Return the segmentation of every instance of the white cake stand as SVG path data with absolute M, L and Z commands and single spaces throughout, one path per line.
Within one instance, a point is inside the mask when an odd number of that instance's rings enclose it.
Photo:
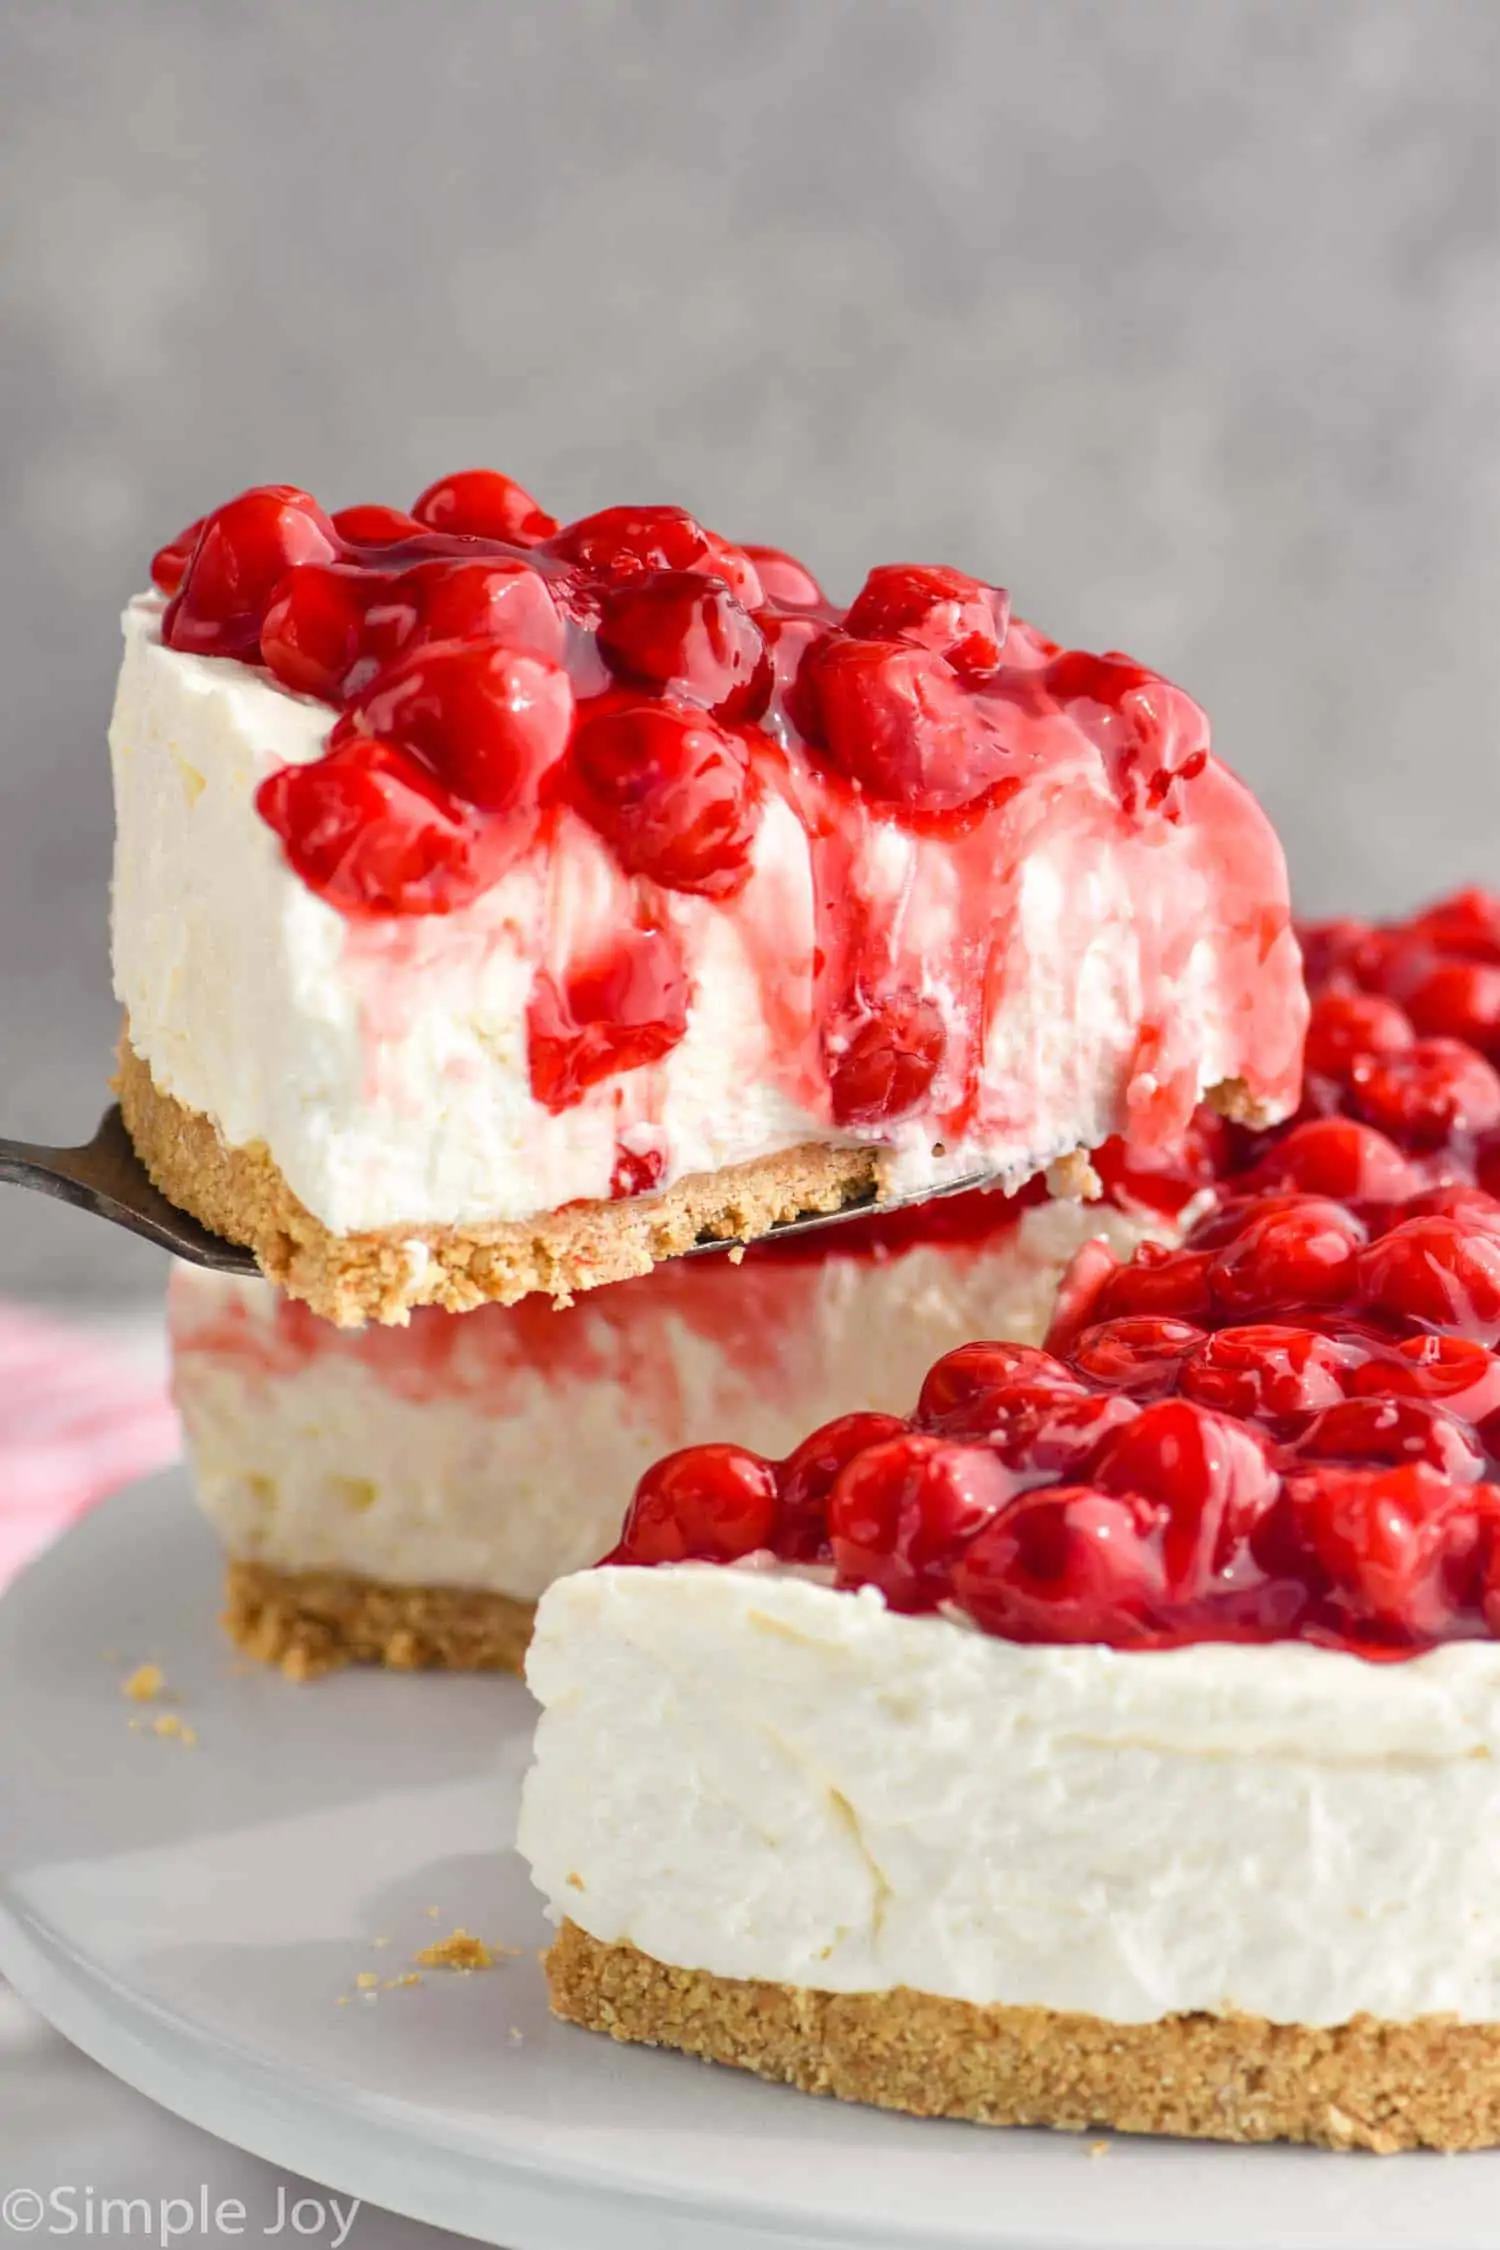
M 124 1494 L 78 1526 L 0 1602 L 0 1970 L 77 2045 L 146 2094 L 232 2143 L 336 2190 L 516 2250 L 748 2250 L 754 2245 L 1013 2250 L 1386 2250 L 1479 2250 L 1500 2232 L 1500 2157 L 1374 2159 L 937 2126 L 815 2100 L 669 2055 L 617 2047 L 549 2020 L 537 1954 L 546 1926 L 512 1842 L 518 1785 L 528 1757 L 532 1706 L 515 1682 L 352 1673 L 300 1688 L 236 1661 L 216 1630 L 219 1560 L 176 1471 Z M 522 1951 L 487 1973 L 423 1972 L 420 1985 L 389 1988 L 418 1950 L 458 1926 Z M 121 1680 L 144 1659 L 159 1662 L 176 1702 L 137 1706 L 121 1696 Z M 193 1727 L 196 1745 L 148 1729 L 163 1710 Z

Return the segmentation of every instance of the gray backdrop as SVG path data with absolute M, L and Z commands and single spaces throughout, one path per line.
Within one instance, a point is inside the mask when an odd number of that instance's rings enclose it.
M 1495 869 L 1500 316 L 1496 147 L 1500 9 L 1492 0 L 229 0 L 11 0 L 0 21 L 0 658 L 4 719 L 0 845 L 0 1129 L 61 1137 L 92 1126 L 114 1026 L 104 957 L 109 808 L 103 742 L 121 605 L 161 536 L 249 481 L 296 480 L 330 502 L 409 497 L 438 470 L 478 461 L 506 467 L 564 517 L 615 499 L 680 499 L 727 533 L 789 545 L 847 596 L 871 559 L 947 559 L 1001 580 L 1055 634 L 1139 652 L 1189 685 L 1283 829 L 1304 906 L 1384 909 Z M 158 1283 L 154 1255 L 13 1193 L 0 1199 L 0 1290 L 124 1292 Z

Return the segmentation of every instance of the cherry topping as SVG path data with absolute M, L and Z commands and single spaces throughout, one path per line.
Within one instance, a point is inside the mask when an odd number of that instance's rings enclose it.
M 914 1420 L 923 1429 L 958 1438 L 971 1439 L 993 1435 L 1000 1419 L 1000 1403 L 1016 1383 L 1075 1391 L 1081 1388 L 1077 1377 L 1057 1358 L 1035 1347 L 1009 1342 L 974 1342 L 955 1348 L 933 1363 L 922 1385 Z
M 1456 1483 L 1477 1481 L 1483 1474 L 1486 1459 L 1480 1446 L 1443 1408 L 1427 1399 L 1358 1397 L 1343 1400 L 1316 1414 L 1296 1442 L 1296 1451 L 1302 1460 L 1329 1459 L 1360 1463 L 1383 1462 L 1395 1466 L 1418 1461 Z
M 387 627 L 399 647 L 418 641 L 481 640 L 562 662 L 566 648 L 566 629 L 549 584 L 530 564 L 517 560 L 478 558 L 470 560 L 437 560 L 415 564 L 389 586 Z
M 338 705 L 343 699 L 363 654 L 367 605 L 384 582 L 376 575 L 346 564 L 313 564 L 288 571 L 271 595 L 260 630 L 261 660 L 283 684 L 297 692 Z
M 469 903 L 494 876 L 465 811 L 417 761 L 393 744 L 359 736 L 314 763 L 283 768 L 262 783 L 255 798 L 259 812 L 282 841 L 291 865 L 311 890 L 348 915 L 447 913 Z
M 442 643 L 418 647 L 386 668 L 350 708 L 339 729 L 396 741 L 424 760 L 453 791 L 468 802 L 515 824 L 513 846 L 518 852 L 530 840 L 542 785 L 566 752 L 573 719 L 573 695 L 568 673 L 549 659 L 491 644 Z
M 1363 1362 L 1359 1350 L 1311 1329 L 1264 1323 L 1222 1328 L 1206 1338 L 1181 1368 L 1182 1395 L 1221 1412 L 1279 1422 L 1339 1403 Z
M 829 1499 L 838 1475 L 855 1456 L 905 1434 L 905 1425 L 894 1416 L 872 1412 L 852 1412 L 827 1423 L 806 1438 L 781 1465 L 777 1477 L 778 1499 L 775 1550 L 781 1558 L 795 1562 L 831 1561 L 827 1515 Z
M 1009 594 L 947 567 L 898 564 L 872 569 L 844 620 L 844 631 L 857 638 L 878 641 L 907 641 L 938 653 L 963 678 L 972 681 L 988 678 L 998 670 L 1009 620 Z
M 745 743 L 705 713 L 652 704 L 614 705 L 606 701 L 594 712 L 585 706 L 572 749 L 573 803 L 610 845 L 622 868 L 670 888 L 724 899 L 739 889 L 748 877 L 759 808 Z
M 772 670 L 762 630 L 722 583 L 690 572 L 660 571 L 624 581 L 605 596 L 598 631 L 599 647 L 617 677 L 683 699 L 727 719 L 755 718 L 763 711 L 771 693 Z
M 1230 1569 L 1246 1539 L 1278 1493 L 1278 1483 L 1266 1442 L 1255 1428 L 1182 1399 L 1162 1399 L 1147 1406 L 1128 1426 L 1109 1435 L 1093 1457 L 1089 1478 L 1100 1488 L 1122 1494 L 1147 1494 L 1167 1509 L 1163 1556 L 1170 1582 L 1180 1599 L 1201 1599 L 1212 1590 L 1212 1581 Z
M 627 1148 L 623 1144 L 618 1147 L 610 1183 L 610 1197 L 614 1200 L 624 1200 L 648 1193 L 660 1184 L 666 1170 L 666 1157 L 660 1149 L 638 1151 Z
M 1406 1219 L 1373 1243 L 1359 1257 L 1359 1278 L 1363 1302 L 1377 1312 L 1447 1335 L 1468 1338 L 1492 1347 L 1500 1340 L 1500 1239 L 1491 1231 L 1453 1219 L 1437 1216 Z
M 1363 1361 L 1349 1376 L 1349 1391 L 1361 1396 L 1431 1399 L 1472 1425 L 1482 1425 L 1500 1412 L 1500 1359 L 1481 1344 L 1467 1338 L 1429 1333 L 1400 1338 L 1389 1351 Z
M 1479 1134 L 1500 1124 L 1500 1076 L 1480 1054 L 1453 1039 L 1421 1039 L 1402 1051 L 1363 1055 L 1352 1060 L 1349 1070 L 1353 1104 L 1368 1122 L 1416 1147 L 1439 1145 L 1456 1133 Z
M 806 728 L 842 773 L 876 803 L 922 812 L 949 811 L 968 804 L 994 786 L 1015 763 L 1001 736 L 940 655 L 896 640 L 858 640 L 835 636 L 813 646 L 798 675 L 798 710 L 809 719 Z
M 562 981 L 542 972 L 534 980 L 527 1013 L 528 1052 L 531 1087 L 536 1099 L 555 1113 L 574 1105 L 600 1080 L 660 1060 L 682 1039 L 687 1023 L 688 986 L 672 941 L 668 933 L 644 929 L 621 932 L 608 953 L 573 968 Z
M 1403 992 L 1407 1012 L 1417 1032 L 1464 1041 L 1491 1054 L 1500 1043 L 1500 964 L 1494 961 L 1439 959 Z
M 270 486 L 251 489 L 204 519 L 181 582 L 168 605 L 162 621 L 162 637 L 167 647 L 200 654 L 254 660 L 258 656 L 260 625 L 269 596 L 287 571 L 297 566 L 335 561 L 340 553 L 335 526 L 309 494 L 289 486 Z
M 678 1451 L 655 1464 L 639 1481 L 624 1524 L 620 1544 L 607 1561 L 649 1564 L 687 1560 L 732 1561 L 769 1546 L 776 1518 L 776 1480 L 772 1466 L 748 1450 L 729 1444 L 704 1444 Z
M 856 1127 L 890 1123 L 910 1114 L 926 1099 L 946 1051 L 946 1030 L 936 1000 L 903 990 L 871 1003 L 858 998 L 832 1021 L 823 1038 L 833 1117 L 841 1126 Z
M 806 567 L 784 551 L 769 546 L 748 544 L 741 550 L 754 567 L 762 586 L 764 599 L 780 606 L 796 608 L 822 606 L 825 599 L 821 588 Z
M 933 1588 L 943 1586 L 963 1545 L 988 1523 L 1015 1490 L 1014 1482 L 991 1451 L 912 1433 L 861 1450 L 839 1473 L 829 1502 L 828 1523 L 833 1557 L 843 1584 L 877 1586 L 893 1609 L 929 1607 Z
M 1417 1175 L 1397 1145 L 1374 1128 L 1344 1117 L 1323 1117 L 1302 1122 L 1269 1150 L 1256 1171 L 1260 1183 L 1353 1203 L 1394 1203 L 1403 1201 L 1415 1191 Z
M 1249 1218 L 1212 1262 L 1207 1282 L 1215 1304 L 1232 1316 L 1263 1315 L 1343 1301 L 1355 1286 L 1357 1253 L 1367 1237 L 1365 1228 L 1345 1206 L 1317 1197 L 1294 1197 Z
M 1110 1390 L 1121 1390 L 1142 1401 L 1176 1388 L 1184 1359 L 1205 1340 L 1204 1330 L 1184 1321 L 1140 1316 L 1110 1321 L 1084 1330 L 1069 1355 L 1076 1369 Z
M 161 592 L 170 595 L 175 593 L 180 586 L 206 518 L 198 518 L 185 527 L 152 556 L 150 574 L 153 585 Z
M 1405 1012 L 1392 1001 L 1375 994 L 1336 988 L 1314 994 L 1304 1055 L 1306 1070 L 1342 1080 L 1354 1062 L 1377 1053 L 1393 1053 L 1412 1046 L 1413 1030 Z
M 520 485 L 494 470 L 480 469 L 458 472 L 427 487 L 414 503 L 412 513 L 418 522 L 439 531 L 489 538 L 520 546 L 532 546 L 552 538 L 559 526 Z
M 420 536 L 423 526 L 412 516 L 400 510 L 379 504 L 354 505 L 334 513 L 331 520 L 341 540 L 350 545 L 380 548 L 390 546 Z
M 1136 817 L 1168 807 L 1174 783 L 1193 781 L 1208 765 L 1207 728 L 1201 714 L 1162 679 L 1118 652 L 1100 656 L 1069 651 L 1056 657 L 1046 668 L 1046 686 L 1058 705 L 1098 748 L 1124 811 Z
M 635 507 L 614 505 L 568 525 L 549 538 L 549 551 L 560 559 L 577 565 L 601 579 L 612 580 L 659 571 L 682 571 L 712 567 L 714 543 L 709 535 L 686 510 L 671 506 Z
M 1353 1623 L 1367 1620 L 1414 1642 L 1441 1638 L 1453 1608 L 1445 1581 L 1455 1517 L 1455 1488 L 1430 1468 L 1415 1464 L 1385 1470 L 1327 1469 L 1311 1480 L 1294 1480 L 1289 1489 L 1298 1529 L 1316 1561 L 1327 1574 L 1335 1600 Z
M 952 1570 L 953 1600 L 984 1630 L 1019 1642 L 1100 1642 L 1124 1647 L 1149 1638 L 1168 1600 L 1161 1555 L 1159 1505 L 1140 1496 L 1107 1494 L 1078 1484 L 1028 1492 L 996 1516 L 961 1553 Z

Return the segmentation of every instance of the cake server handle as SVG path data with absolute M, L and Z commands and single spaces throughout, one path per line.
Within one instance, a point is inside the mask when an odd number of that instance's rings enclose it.
M 77 1148 L 57 1148 L 0 1138 L 0 1181 L 41 1192 L 127 1229 L 180 1258 L 217 1271 L 248 1276 L 259 1271 L 253 1252 L 216 1236 L 171 1204 L 153 1185 L 130 1142 L 118 1104 L 107 1110 L 91 1142 Z

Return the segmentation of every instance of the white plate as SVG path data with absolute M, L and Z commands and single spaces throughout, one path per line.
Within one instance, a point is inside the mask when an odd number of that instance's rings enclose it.
M 339 2191 L 518 2250 L 739 2250 L 768 2245 L 1084 2250 L 1466 2249 L 1500 2242 L 1500 2156 L 1384 2159 L 1138 2141 L 1000 2132 L 908 2120 L 808 2098 L 663 2053 L 621 2048 L 549 2020 L 536 1953 L 547 1931 L 512 1841 L 517 1787 L 528 1756 L 532 1707 L 519 1685 L 504 1680 L 347 1674 L 304 1688 L 235 1662 L 216 1632 L 219 1559 L 176 1471 L 121 1496 L 81 1524 L 17 1583 L 0 1609 L 0 1967 L 60 2029 L 124 2079 L 217 2135 Z M 358 1993 L 359 1972 L 395 1977 L 420 1947 L 459 1924 L 524 1951 L 488 1974 L 427 1973 L 419 1987 Z M 142 1658 L 159 1660 L 197 1747 L 129 1728 L 158 1709 L 122 1699 L 121 1679 Z

